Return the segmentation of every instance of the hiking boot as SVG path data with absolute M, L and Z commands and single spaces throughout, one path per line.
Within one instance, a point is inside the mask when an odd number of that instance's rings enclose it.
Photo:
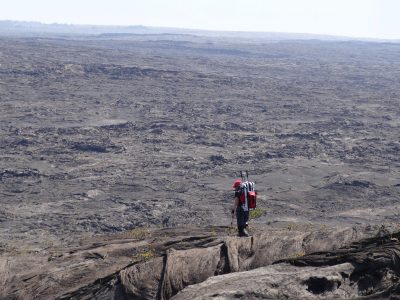
M 243 229 L 243 230 L 239 232 L 239 236 L 242 237 L 249 237 L 250 236 L 246 229 Z

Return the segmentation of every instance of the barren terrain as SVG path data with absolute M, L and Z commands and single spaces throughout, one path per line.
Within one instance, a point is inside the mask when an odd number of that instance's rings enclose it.
M 132 35 L 103 34 L 86 36 L 0 36 L 0 253 L 4 256 L 50 255 L 55 247 L 66 247 L 76 240 L 146 227 L 163 228 L 193 226 L 226 226 L 230 224 L 231 186 L 241 170 L 248 170 L 257 187 L 261 216 L 251 221 L 252 226 L 291 228 L 300 224 L 316 224 L 329 227 L 393 223 L 400 222 L 400 44 L 353 41 L 282 40 L 253 40 L 172 34 Z
M 229 225 L 228 207 L 232 201 L 231 185 L 240 170 L 248 169 L 261 195 L 259 205 L 268 212 L 256 221 L 262 223 L 278 221 L 361 222 L 399 220 L 400 91 L 400 45 L 356 42 L 289 41 L 276 43 L 218 43 L 218 40 L 180 36 L 174 39 L 167 36 L 132 37 L 123 39 L 94 37 L 85 39 L 45 38 L 1 38 L 0 43 L 0 93 L 2 108 L 0 123 L 1 236 L 4 243 L 8 240 L 69 237 L 85 233 L 105 233 L 147 225 L 174 226 L 187 224 L 210 225 Z

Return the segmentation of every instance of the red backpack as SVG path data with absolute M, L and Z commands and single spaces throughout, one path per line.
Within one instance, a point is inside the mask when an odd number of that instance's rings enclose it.
M 254 182 L 246 181 L 241 183 L 240 188 L 241 192 L 239 198 L 239 204 L 241 205 L 245 204 L 247 199 L 247 205 L 249 209 L 256 209 L 257 193 L 255 190 L 255 186 Z

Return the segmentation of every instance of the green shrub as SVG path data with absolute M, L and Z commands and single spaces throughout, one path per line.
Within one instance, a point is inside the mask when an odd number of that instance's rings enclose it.
M 255 219 L 260 217 L 265 214 L 265 210 L 264 210 L 260 208 L 255 208 L 255 209 L 250 211 L 250 217 L 251 219 Z

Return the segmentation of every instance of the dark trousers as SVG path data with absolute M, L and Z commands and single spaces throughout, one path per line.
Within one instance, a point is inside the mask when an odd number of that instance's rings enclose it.
M 246 223 L 248 222 L 249 216 L 249 211 L 244 211 L 242 207 L 241 206 L 237 208 L 236 217 L 237 215 L 237 224 L 239 232 L 242 232 L 245 227 L 246 227 Z

